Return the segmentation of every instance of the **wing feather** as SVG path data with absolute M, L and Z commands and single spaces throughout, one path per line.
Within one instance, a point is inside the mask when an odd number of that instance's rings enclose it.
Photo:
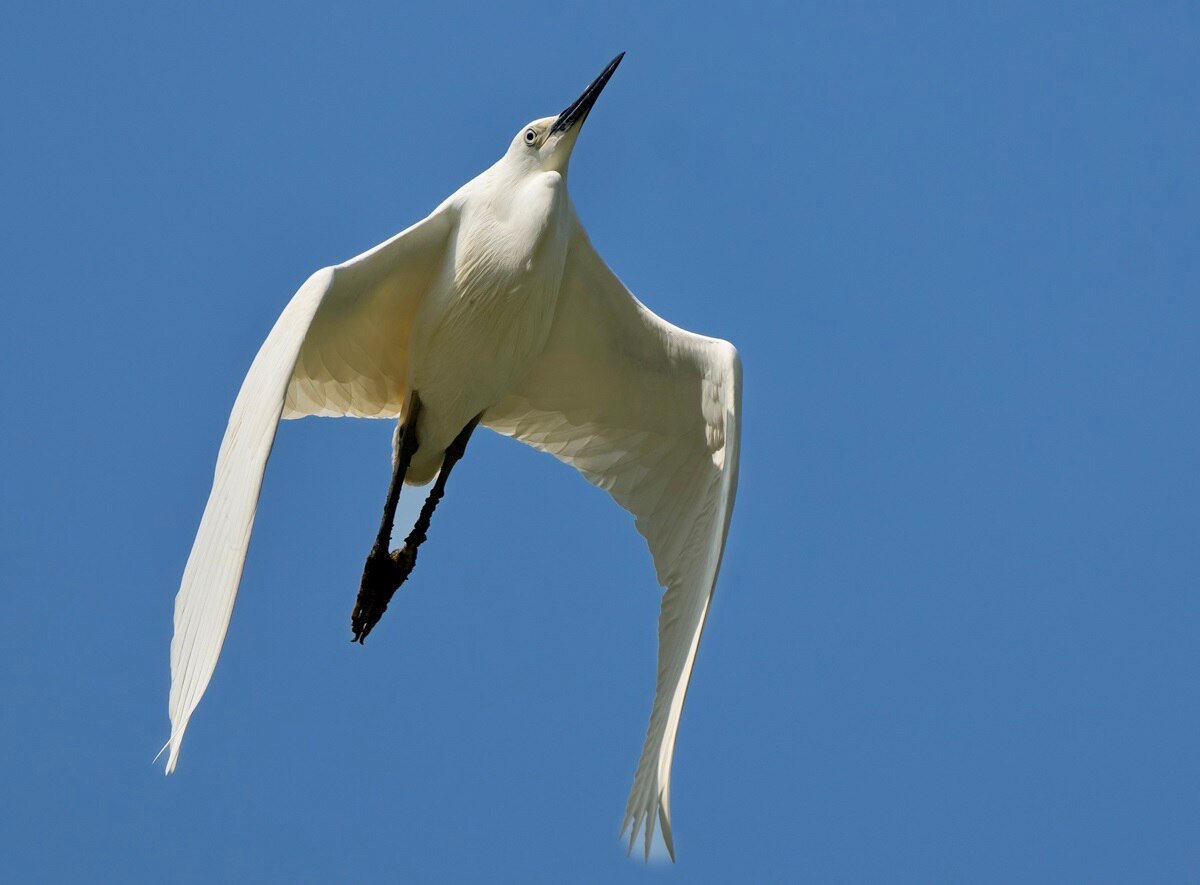
M 263 477 L 280 419 L 312 415 L 399 416 L 406 397 L 407 344 L 417 306 L 439 264 L 454 220 L 450 205 L 444 204 L 429 217 L 369 251 L 345 263 L 313 274 L 293 296 L 255 357 L 234 404 L 217 459 L 212 489 L 183 576 L 175 607 L 175 631 L 171 649 L 172 680 L 169 709 L 172 726 L 166 771 L 175 770 L 185 729 L 213 674 L 227 631 L 244 564 Z
M 736 350 L 727 342 L 690 333 L 665 322 L 637 301 L 596 253 L 576 219 L 557 312 L 545 354 L 515 392 L 484 415 L 485 424 L 569 463 L 633 514 L 652 555 L 659 583 L 666 588 L 661 605 L 656 689 L 647 735 L 628 802 L 623 831 L 630 829 L 630 848 L 641 831 L 648 858 L 656 820 L 671 856 L 675 857 L 670 822 L 670 771 L 680 716 L 722 556 L 737 485 L 741 368 Z

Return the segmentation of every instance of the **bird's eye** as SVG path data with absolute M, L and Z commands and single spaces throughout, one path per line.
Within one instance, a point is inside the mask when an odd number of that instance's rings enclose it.
M 536 132 L 532 129 L 530 129 L 525 132 L 524 138 L 526 145 L 533 145 L 536 140 L 537 136 Z

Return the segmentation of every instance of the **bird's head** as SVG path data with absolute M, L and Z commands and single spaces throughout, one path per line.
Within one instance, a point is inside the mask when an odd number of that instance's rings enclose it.
M 543 118 L 530 122 L 517 133 L 506 155 L 506 159 L 511 159 L 525 165 L 532 165 L 546 171 L 556 171 L 565 175 L 568 162 L 579 133 L 592 107 L 624 56 L 623 52 L 612 60 L 580 96 L 556 116 Z

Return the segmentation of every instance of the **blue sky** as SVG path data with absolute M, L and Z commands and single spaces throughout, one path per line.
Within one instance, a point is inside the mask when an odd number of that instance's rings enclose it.
M 1200 535 L 1197 219 L 1200 215 L 1200 16 L 1194 3 L 770 4 L 743 6 L 337 4 L 114 4 L 26 4 L 0 12 L 0 254 L 6 273 L 0 570 L 8 604 L 0 660 L 4 707 L 0 877 L 10 882 L 777 881 L 1184 881 L 1200 876 Z M 172 779 L 149 763 L 165 737 L 172 600 L 205 498 L 228 409 L 254 352 L 287 299 L 312 270 L 354 255 L 414 221 L 496 158 L 524 121 L 561 110 L 618 50 L 629 54 L 589 120 L 572 164 L 571 193 L 598 249 L 639 297 L 672 322 L 735 342 L 745 361 L 743 466 L 725 566 L 682 723 L 673 785 L 677 865 L 631 863 L 615 839 L 651 701 L 657 601 L 648 554 L 622 511 L 566 468 L 517 444 L 481 433 L 455 475 L 416 574 L 364 648 L 350 646 L 348 618 L 387 482 L 389 424 L 311 419 L 282 427 L 228 644 Z

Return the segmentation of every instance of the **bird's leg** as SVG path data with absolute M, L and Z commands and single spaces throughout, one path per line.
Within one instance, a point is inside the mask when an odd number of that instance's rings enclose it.
M 372 596 L 370 608 L 363 606 L 363 589 L 351 620 L 356 639 L 361 644 L 385 611 L 390 598 L 411 573 L 415 565 L 418 547 L 426 540 L 433 513 L 444 494 L 446 484 L 455 464 L 462 458 L 468 441 L 482 415 L 475 417 L 458 435 L 446 449 L 441 469 L 412 529 L 406 538 L 402 548 L 391 552 L 386 558 L 387 565 L 383 566 L 387 573 L 386 596 L 379 605 Z M 366 586 L 366 571 L 364 571 L 364 590 Z
M 476 416 L 458 435 L 446 450 L 441 469 L 412 529 L 406 538 L 403 548 L 392 553 L 392 558 L 403 571 L 401 581 L 407 578 L 415 565 L 417 549 L 427 538 L 427 534 L 433 513 L 444 494 L 445 485 L 454 466 L 463 456 L 467 443 L 481 416 Z
M 361 642 L 386 609 L 388 602 L 403 580 L 395 562 L 387 551 L 390 545 L 398 499 L 412 458 L 419 446 L 416 427 L 422 404 L 415 389 L 411 396 L 405 419 L 398 432 L 399 436 L 396 458 L 377 537 L 366 561 L 352 618 L 354 640 Z

